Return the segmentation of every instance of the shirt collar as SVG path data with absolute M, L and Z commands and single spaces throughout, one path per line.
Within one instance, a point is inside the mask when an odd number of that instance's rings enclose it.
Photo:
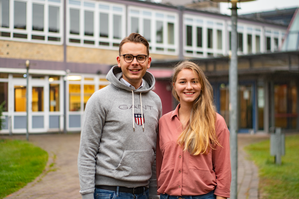
M 121 81 L 124 83 L 125 83 L 125 85 L 131 88 L 134 88 L 135 90 L 135 87 L 131 85 L 131 84 L 121 77 L 120 80 Z M 140 87 L 138 89 L 142 88 L 144 84 L 143 80 L 142 78 L 142 83 Z
M 179 113 L 180 104 L 178 104 L 175 110 L 172 112 L 171 116 L 172 120 L 175 116 L 178 117 Z

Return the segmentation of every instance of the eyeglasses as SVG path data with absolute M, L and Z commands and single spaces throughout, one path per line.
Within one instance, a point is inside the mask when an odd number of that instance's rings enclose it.
M 135 56 L 131 54 L 124 54 L 119 56 L 123 56 L 123 57 L 125 61 L 125 62 L 130 63 L 134 60 L 135 57 L 138 62 L 139 63 L 141 64 L 145 62 L 147 57 L 149 56 L 145 55 L 141 55 L 143 54 Z

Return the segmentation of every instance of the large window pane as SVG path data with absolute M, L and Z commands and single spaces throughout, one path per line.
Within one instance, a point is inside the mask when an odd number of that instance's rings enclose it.
M 5 112 L 8 111 L 8 102 L 9 104 L 8 99 L 8 83 L 6 82 L 0 82 L 0 103 L 1 105 L 4 101 L 5 102 L 4 106 L 4 110 Z
M 139 19 L 135 17 L 131 17 L 131 33 L 139 33 Z
M 267 51 L 271 51 L 271 37 L 266 37 L 266 49 Z
M 79 84 L 70 84 L 69 87 L 69 111 L 80 111 L 81 109 L 81 95 L 80 97 L 81 91 L 81 85 Z
M 144 37 L 149 41 L 147 42 L 151 42 L 151 20 L 149 19 L 145 19 L 143 20 L 144 22 L 144 29 L 143 33 Z
M 255 40 L 256 46 L 256 53 L 259 53 L 260 51 L 260 36 L 258 35 L 256 35 L 256 42 Z
M 174 44 L 174 23 L 169 23 L 167 24 L 168 32 L 168 44 Z
M 248 129 L 252 129 L 253 127 L 253 117 L 252 113 L 253 109 L 252 102 L 252 89 L 253 91 L 252 85 L 240 85 L 239 88 L 239 115 L 238 120 L 239 124 L 239 128 Z
M 222 31 L 221 30 L 217 30 L 217 49 L 220 50 L 222 49 Z
M 280 127 L 284 129 L 296 129 L 297 113 L 297 97 L 298 97 L 296 84 L 294 83 L 292 84 L 278 84 L 274 85 L 274 102 L 275 125 L 276 127 Z
M 253 35 L 249 34 L 247 36 L 247 49 L 248 53 L 252 53 L 252 36 Z
M 44 111 L 44 88 L 42 87 L 32 87 L 32 111 L 35 112 L 40 112 Z
M 14 111 L 17 112 L 25 112 L 26 110 L 26 86 L 14 86 Z
M 207 31 L 207 41 L 208 39 L 207 43 L 207 47 L 209 48 L 213 48 L 213 29 L 208 28 Z
M 197 47 L 202 47 L 202 27 L 197 27 L 196 31 L 197 29 Z
M 192 36 L 193 38 L 192 33 L 192 26 L 188 25 L 186 27 L 186 45 L 188 46 L 192 46 Z
M 70 34 L 72 34 L 79 35 L 80 33 L 80 11 L 77 9 L 70 9 Z
M 121 39 L 121 16 L 119 15 L 113 15 L 113 38 L 116 39 Z
M 277 51 L 279 46 L 278 38 L 274 38 L 274 50 Z
M 156 43 L 163 43 L 163 22 L 161 21 L 157 21 L 156 24 Z
M 243 52 L 243 34 L 241 33 L 237 33 L 238 37 L 238 51 Z
M 94 12 L 90 11 L 85 11 L 84 14 L 84 35 L 89 36 L 93 36 L 94 34 Z
M 60 102 L 59 97 L 60 89 L 59 84 L 50 84 L 49 97 L 49 111 L 51 112 L 60 111 Z
M 0 27 L 10 28 L 9 27 L 9 12 L 10 14 L 9 8 L 10 10 L 9 4 L 9 0 L 0 0 Z
M 58 33 L 60 32 L 60 15 L 59 11 L 60 13 L 59 7 L 49 6 L 49 32 L 53 32 Z
M 100 37 L 108 38 L 109 32 L 109 15 L 106 13 L 100 13 Z
M 15 1 L 14 4 L 14 28 L 17 29 L 24 29 L 26 30 L 27 11 L 26 8 L 26 2 L 21 2 Z
M 85 111 L 86 104 L 88 100 L 95 91 L 95 86 L 93 85 L 84 85 L 84 109 Z
M 44 5 L 38 4 L 33 4 L 32 17 L 32 30 L 41 31 L 45 30 L 44 29 Z

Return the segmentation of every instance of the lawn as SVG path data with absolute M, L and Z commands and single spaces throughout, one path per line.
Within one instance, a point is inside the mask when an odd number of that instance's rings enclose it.
M 274 162 L 274 156 L 270 156 L 270 140 L 264 141 L 254 144 L 245 147 L 245 149 L 250 155 L 251 159 L 255 162 L 259 169 L 260 182 L 259 185 L 261 196 L 260 194 L 260 199 L 298 199 L 299 197 L 299 135 L 290 135 L 285 137 L 285 148 L 286 152 L 285 156 L 282 156 L 282 164 L 277 166 Z
M 0 139 L 0 198 L 3 198 L 8 195 L 18 190 L 23 187 L 28 183 L 32 181 L 40 174 L 41 174 L 45 167 L 48 159 L 48 155 L 47 152 L 38 147 L 37 147 L 32 144 L 25 141 L 15 140 Z

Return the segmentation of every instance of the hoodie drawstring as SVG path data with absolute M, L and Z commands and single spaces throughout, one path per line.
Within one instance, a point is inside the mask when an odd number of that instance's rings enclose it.
M 134 92 L 132 89 L 132 107 L 133 105 L 132 110 L 132 117 L 133 127 L 133 131 L 135 131 L 135 124 L 134 109 L 134 105 L 135 107 L 134 102 Z M 142 95 L 140 92 L 140 97 L 141 113 L 141 119 L 143 131 L 144 133 L 144 123 L 145 121 L 144 122 L 143 112 L 142 99 Z
M 132 110 L 132 117 L 133 127 L 133 131 L 135 131 L 135 124 L 134 111 L 134 92 L 132 89 L 132 107 L 133 105 Z
M 141 111 L 141 118 L 143 130 L 144 133 L 144 121 L 145 123 L 143 116 L 143 111 L 142 100 L 142 96 L 140 92 L 140 97 Z

